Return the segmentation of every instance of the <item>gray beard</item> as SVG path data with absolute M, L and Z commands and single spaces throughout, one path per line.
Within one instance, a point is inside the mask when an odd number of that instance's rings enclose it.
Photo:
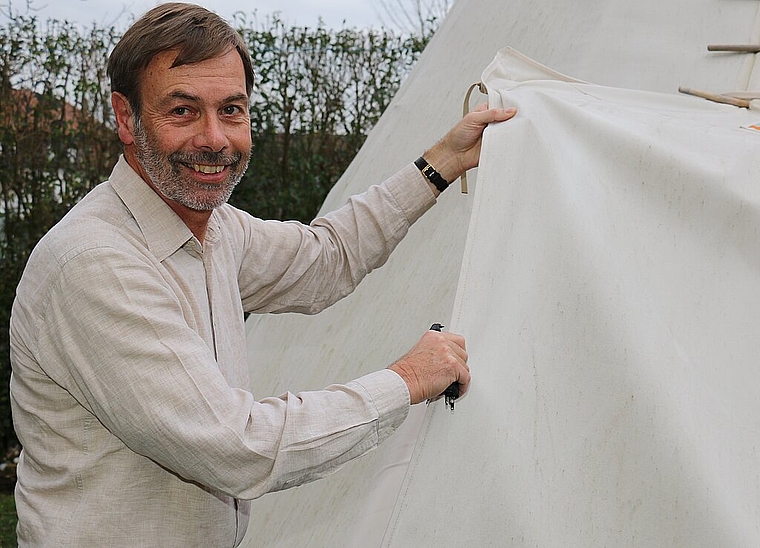
M 158 145 L 145 129 L 139 116 L 134 115 L 134 125 L 135 153 L 139 163 L 157 190 L 167 198 L 195 211 L 210 211 L 226 203 L 248 167 L 250 153 L 244 156 L 241 152 L 232 153 L 200 152 L 195 153 L 175 152 L 168 155 L 162 154 Z M 224 164 L 231 166 L 228 180 L 222 185 L 205 185 L 191 179 L 183 177 L 180 164 L 192 165 L 197 164 L 215 165 Z

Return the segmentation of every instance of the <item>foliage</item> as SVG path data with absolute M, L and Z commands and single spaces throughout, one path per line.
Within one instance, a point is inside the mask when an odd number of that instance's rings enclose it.
M 389 28 L 394 28 L 402 32 L 417 36 L 426 41 L 430 39 L 452 6 L 454 0 L 378 0 L 378 6 L 380 7 L 381 17 Z
M 44 30 L 33 17 L 18 16 L 0 30 L 0 194 L 2 198 L 0 205 L 0 260 L 2 264 L 0 275 L 0 447 L 4 451 L 16 442 L 9 411 L 8 384 L 10 378 L 8 325 L 14 290 L 31 249 L 45 232 L 92 187 L 103 179 L 120 147 L 112 129 L 106 91 L 104 59 L 115 38 L 113 31 L 94 29 L 84 35 L 67 23 L 50 22 Z
M 17 539 L 15 530 L 17 522 L 14 497 L 12 492 L 0 491 L 0 548 L 9 548 L 17 546 Z
M 231 203 L 266 218 L 312 220 L 328 191 L 345 169 L 388 104 L 423 47 L 418 39 L 394 35 L 388 31 L 343 29 L 335 32 L 324 28 L 287 27 L 276 15 L 263 26 L 247 25 L 243 17 L 238 18 L 239 30 L 248 43 L 257 72 L 257 84 L 251 103 L 253 146 L 251 165 Z
M 0 30 L 0 270 L 0 452 L 17 444 L 11 423 L 8 390 L 10 372 L 8 326 L 15 289 L 29 254 L 39 238 L 94 186 L 107 178 L 120 150 L 111 112 L 106 74 L 107 54 L 119 38 L 119 30 L 93 27 L 86 30 L 65 22 L 51 21 L 43 24 L 34 17 L 10 14 Z M 256 90 L 251 102 L 253 155 L 249 171 L 230 202 L 261 217 L 308 221 L 315 215 L 327 192 L 351 160 L 423 48 L 426 40 L 377 30 L 287 28 L 277 17 L 268 18 L 263 25 L 253 24 L 240 14 L 233 22 L 249 44 L 257 72 Z

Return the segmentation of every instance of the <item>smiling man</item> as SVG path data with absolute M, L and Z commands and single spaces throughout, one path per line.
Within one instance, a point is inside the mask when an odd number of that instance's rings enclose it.
M 129 97 L 120 92 L 122 86 L 114 87 L 112 101 L 118 124 L 119 137 L 125 146 L 124 155 L 129 164 L 167 203 L 189 226 L 196 238 L 203 242 L 207 221 L 212 210 L 226 203 L 232 192 L 246 170 L 250 156 L 251 138 L 248 108 L 250 90 L 241 51 L 244 45 L 240 43 L 237 49 L 221 42 L 218 55 L 190 64 L 177 64 L 179 49 L 159 50 L 144 69 L 145 76 L 137 96 L 130 86 L 124 86 L 126 93 L 134 93 Z M 113 57 L 110 66 L 115 79 L 119 77 L 118 57 Z
M 221 547 L 238 545 L 246 532 L 251 498 L 318 479 L 376 447 L 404 421 L 410 405 L 437 397 L 454 381 L 466 392 L 470 379 L 464 340 L 456 334 L 427 331 L 414 348 L 390 367 L 323 390 L 255 400 L 248 383 L 244 313 L 289 312 L 316 313 L 350 293 L 368 272 L 382 264 L 416 219 L 432 206 L 446 183 L 477 163 L 482 132 L 488 123 L 507 120 L 515 111 L 480 110 L 467 117 L 420 159 L 330 214 L 307 225 L 260 220 L 225 203 L 247 167 L 251 143 L 248 104 L 253 85 L 253 68 L 244 42 L 226 22 L 200 6 L 170 2 L 150 10 L 127 31 L 109 59 L 113 106 L 124 151 L 108 180 L 89 193 L 35 248 L 19 285 L 11 319 L 12 405 L 16 430 L 23 445 L 16 492 L 19 546 L 116 547 L 120 546 Z

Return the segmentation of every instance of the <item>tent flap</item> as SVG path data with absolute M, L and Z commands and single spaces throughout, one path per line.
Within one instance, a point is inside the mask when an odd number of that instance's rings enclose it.
M 485 546 L 752 546 L 760 544 L 760 479 L 757 470 L 760 423 L 760 337 L 760 183 L 760 135 L 751 135 L 741 126 L 759 119 L 756 113 L 690 98 L 548 80 L 519 82 L 500 80 L 498 75 L 517 73 L 510 66 L 489 67 L 483 77 L 493 101 L 519 107 L 518 119 L 487 130 L 452 325 L 467 336 L 474 384 L 453 415 L 438 413 L 427 420 L 383 546 L 452 545 Z M 515 57 L 500 55 L 494 63 L 508 62 Z

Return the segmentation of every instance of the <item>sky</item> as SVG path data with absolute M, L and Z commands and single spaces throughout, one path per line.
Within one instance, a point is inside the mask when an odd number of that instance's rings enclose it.
M 189 0 L 199 4 L 230 20 L 235 12 L 244 12 L 251 20 L 251 14 L 255 11 L 259 19 L 275 12 L 280 12 L 282 18 L 286 23 L 303 26 L 316 26 L 320 17 L 328 28 L 340 28 L 344 26 L 364 28 L 381 26 L 381 17 L 377 0 Z M 9 1 L 14 13 L 27 13 L 25 6 L 30 5 L 29 14 L 34 14 L 42 21 L 49 19 L 66 20 L 86 26 L 96 23 L 100 26 L 126 27 L 131 15 L 138 16 L 162 1 L 156 0 L 27 0 L 0 0 L 1 11 L 6 12 Z

